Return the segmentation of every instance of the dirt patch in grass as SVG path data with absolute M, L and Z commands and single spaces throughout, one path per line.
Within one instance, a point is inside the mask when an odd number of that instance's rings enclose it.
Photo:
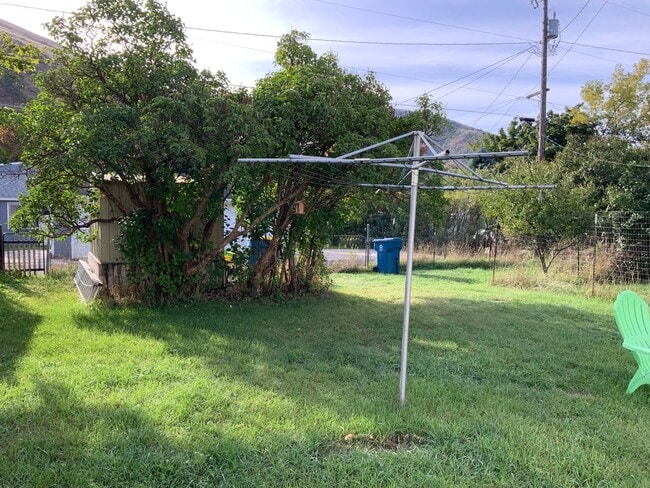
M 367 449 L 375 451 L 396 451 L 400 449 L 411 450 L 420 446 L 429 445 L 430 441 L 420 434 L 412 433 L 395 432 L 384 436 L 378 436 L 374 434 L 361 434 L 349 433 L 344 436 L 337 442 L 335 447 L 344 448 L 358 448 Z

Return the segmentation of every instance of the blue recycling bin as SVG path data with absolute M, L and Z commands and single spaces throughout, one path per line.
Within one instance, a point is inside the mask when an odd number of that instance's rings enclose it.
M 399 264 L 400 254 L 403 244 L 403 240 L 400 238 L 386 238 L 382 239 L 374 239 L 374 247 L 377 254 L 377 265 L 379 272 L 387 274 L 399 274 Z
M 269 246 L 269 240 L 265 239 L 258 240 L 250 240 L 249 246 L 252 251 L 250 256 L 248 260 L 248 265 L 251 267 L 255 265 L 260 257 L 266 250 Z

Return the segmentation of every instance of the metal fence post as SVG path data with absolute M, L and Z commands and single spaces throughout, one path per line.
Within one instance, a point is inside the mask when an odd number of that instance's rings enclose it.
M 366 231 L 365 252 L 365 265 L 366 269 L 369 265 L 370 261 L 370 246 L 371 242 L 370 233 L 370 224 L 366 224 Z

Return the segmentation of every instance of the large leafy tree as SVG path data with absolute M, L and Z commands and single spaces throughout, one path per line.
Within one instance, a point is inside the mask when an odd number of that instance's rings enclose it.
M 92 0 L 67 18 L 55 18 L 49 25 L 50 34 L 62 47 L 55 55 L 54 68 L 39 76 L 40 96 L 24 110 L 25 162 L 36 171 L 28 183 L 30 193 L 23 199 L 14 223 L 20 227 L 41 220 L 40 231 L 55 237 L 88 228 L 97 220 L 97 193 L 105 195 L 123 214 L 121 249 L 144 298 L 163 302 L 195 294 L 206 281 L 212 263 L 223 253 L 223 246 L 236 237 L 236 232 L 218 246 L 211 237 L 218 232 L 229 174 L 250 131 L 248 94 L 230 90 L 225 75 L 197 71 L 180 21 L 155 0 Z M 132 205 L 119 194 L 125 192 Z
M 582 88 L 583 103 L 557 116 L 550 116 L 548 135 L 558 144 L 559 150 L 554 154 L 552 163 L 521 165 L 500 165 L 501 177 L 517 183 L 531 182 L 556 183 L 559 188 L 544 193 L 544 198 L 537 202 L 534 192 L 513 192 L 484 195 L 481 199 L 482 210 L 487 214 L 501 219 L 506 230 L 515 236 L 524 236 L 535 250 L 543 270 L 547 270 L 555 255 L 574 240 L 581 232 L 580 226 L 589 223 L 588 212 L 613 210 L 632 211 L 650 211 L 650 146 L 647 139 L 650 134 L 650 84 L 647 80 L 650 70 L 648 60 L 641 60 L 630 73 L 616 67 L 610 82 L 591 81 Z M 536 134 L 533 128 L 513 122 L 509 128 L 495 136 L 488 136 L 481 142 L 490 150 L 503 150 L 527 147 L 531 150 L 536 144 Z
M 17 43 L 5 32 L 1 32 L 0 37 L 0 83 L 7 78 L 16 79 L 18 74 L 33 72 L 41 57 L 41 52 L 34 45 Z M 17 136 L 16 126 L 20 117 L 19 113 L 12 109 L 1 107 L 0 112 L 0 163 L 4 163 L 18 160 L 22 149 Z
M 650 210 L 648 195 L 650 191 L 649 175 L 650 161 L 650 84 L 648 80 L 650 73 L 650 61 L 643 59 L 630 72 L 626 72 L 620 67 L 616 68 L 609 82 L 591 81 L 582 88 L 583 106 L 574 115 L 574 119 L 592 124 L 597 128 L 597 133 L 583 145 L 571 145 L 563 155 L 564 165 L 574 173 L 575 183 L 579 185 L 589 183 L 593 185 L 594 191 L 591 198 L 597 210 Z
M 650 133 L 650 84 L 647 80 L 650 73 L 650 63 L 642 59 L 631 72 L 624 72 L 620 66 L 616 68 L 609 82 L 593 81 L 586 84 L 582 90 L 583 103 L 572 114 L 572 123 L 585 124 L 595 128 L 589 138 L 583 141 L 571 140 L 558 159 L 567 173 L 571 173 L 575 185 L 591 187 L 593 191 L 589 196 L 590 202 L 597 211 L 618 210 L 650 210 L 649 191 L 650 145 L 647 140 Z
M 14 41 L 8 33 L 2 32 L 0 35 L 0 68 L 12 71 L 16 73 L 27 72 L 33 71 L 41 58 L 41 53 L 38 48 L 30 44 L 19 44 Z
M 598 132 L 589 142 L 581 147 L 570 147 L 563 156 L 565 165 L 573 170 L 575 185 L 590 184 L 594 190 L 590 196 L 598 211 L 621 211 L 613 228 L 616 245 L 615 263 L 618 270 L 632 270 L 632 276 L 648 280 L 647 274 L 637 275 L 638 269 L 648 269 L 648 256 L 640 238 L 631 236 L 630 229 L 643 229 L 644 234 L 650 234 L 650 225 L 646 212 L 650 211 L 650 88 L 650 61 L 642 59 L 627 73 L 620 66 L 616 68 L 609 82 L 593 81 L 583 87 L 582 94 L 584 103 L 578 116 L 596 124 Z
M 583 88 L 581 93 L 584 103 L 575 119 L 596 122 L 599 133 L 603 136 L 621 139 L 633 144 L 647 145 L 650 137 L 650 83 L 647 78 L 650 73 L 650 60 L 642 59 L 634 67 L 632 71 L 626 73 L 621 66 L 616 67 L 610 81 L 608 83 L 598 80 L 587 83 Z
M 257 116 L 265 125 L 268 135 L 263 155 L 270 157 L 285 157 L 291 153 L 315 156 L 336 156 L 386 138 L 389 133 L 393 116 L 388 92 L 371 74 L 364 78 L 347 72 L 340 67 L 334 53 L 318 55 L 306 44 L 309 35 L 294 30 L 280 39 L 275 59 L 278 70 L 259 81 L 253 92 L 253 105 Z M 249 173 L 250 184 L 233 189 L 243 210 L 251 209 L 249 221 L 270 206 L 285 202 L 257 231 L 271 235 L 268 251 L 257 261 L 250 283 L 262 294 L 278 289 L 296 293 L 314 286 L 322 277 L 322 248 L 332 225 L 340 220 L 342 215 L 342 202 L 350 192 L 349 182 L 359 176 L 359 170 L 352 167 L 296 164 L 292 165 L 258 166 Z M 305 214 L 296 215 L 296 204 L 299 200 L 304 204 Z
M 269 139 L 265 149 L 266 156 L 285 157 L 290 153 L 314 156 L 339 156 L 397 135 L 396 131 L 430 128 L 439 124 L 442 118 L 439 106 L 428 103 L 414 116 L 401 119 L 395 118 L 387 90 L 370 74 L 363 77 L 343 70 L 333 52 L 318 55 L 307 45 L 308 35 L 294 30 L 280 39 L 275 59 L 278 70 L 259 81 L 253 93 L 253 104 L 257 115 L 266 125 Z M 241 193 L 241 208 L 257 206 L 251 217 L 274 202 L 286 201 L 261 229 L 271 235 L 268 251 L 257 262 L 251 278 L 252 285 L 261 291 L 279 288 L 296 293 L 322 283 L 322 250 L 334 227 L 342 225 L 369 197 L 356 187 L 356 182 L 386 182 L 386 170 L 348 165 L 296 164 L 258 168 L 255 180 L 263 184 L 249 186 L 246 192 Z M 390 146 L 374 151 L 373 155 L 404 155 L 409 143 L 404 147 Z M 304 204 L 305 214 L 297 215 L 295 203 L 299 200 Z

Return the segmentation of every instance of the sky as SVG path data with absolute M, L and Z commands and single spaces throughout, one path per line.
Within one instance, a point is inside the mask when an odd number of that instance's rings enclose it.
M 162 0 L 170 12 L 182 19 L 198 68 L 225 72 L 233 85 L 253 87 L 256 81 L 274 70 L 273 57 L 279 36 L 295 29 L 310 33 L 310 46 L 318 53 L 335 52 L 344 69 L 365 76 L 370 70 L 390 90 L 396 108 L 414 109 L 414 98 L 426 93 L 442 104 L 448 118 L 493 133 L 519 117 L 538 117 L 540 109 L 539 95 L 541 75 L 542 0 L 268 0 Z M 617 64 L 629 72 L 642 57 L 650 58 L 650 3 L 646 0 L 549 0 L 549 17 L 559 20 L 559 37 L 549 41 L 547 109 L 559 112 L 581 102 L 580 92 L 585 83 L 594 80 L 609 81 Z M 48 36 L 43 24 L 56 15 L 66 15 L 84 4 L 84 0 L 15 0 L 11 3 L 0 1 L 0 18 L 41 35 Z

